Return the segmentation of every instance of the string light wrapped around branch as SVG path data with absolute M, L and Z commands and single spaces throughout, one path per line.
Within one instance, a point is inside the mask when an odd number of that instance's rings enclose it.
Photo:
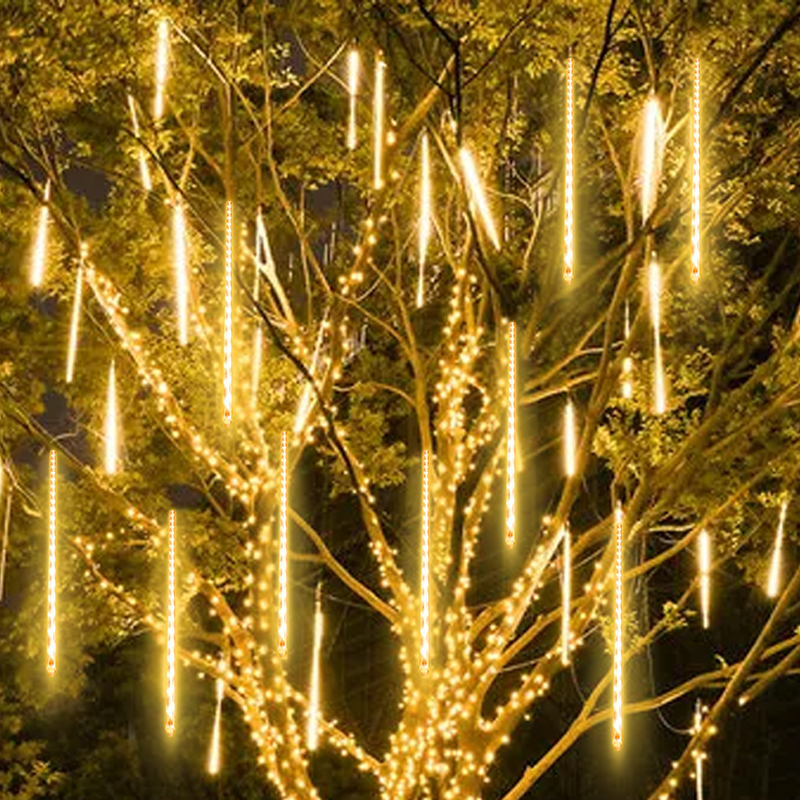
M 174 510 L 170 510 L 169 516 L 168 567 L 168 608 L 167 631 L 167 658 L 166 681 L 166 715 L 165 730 L 170 737 L 174 734 L 176 725 L 176 696 L 175 673 L 176 645 L 176 615 L 175 592 L 175 514 Z
M 287 515 L 288 469 L 287 434 L 284 430 L 281 441 L 281 476 L 279 550 L 279 593 L 278 616 L 278 652 L 280 656 L 285 656 L 287 652 L 288 640 L 288 520 Z
M 420 628 L 420 670 L 423 675 L 427 675 L 429 668 L 429 532 L 429 453 L 427 449 L 423 452 L 422 473 L 422 510 L 421 517 L 422 521 L 421 536 L 421 574 L 420 607 L 421 611 Z
M 47 623 L 47 675 L 54 676 L 56 669 L 56 451 L 51 449 L 49 459 L 49 534 L 48 567 Z
M 573 60 L 570 56 L 567 61 L 566 92 L 565 181 L 565 236 L 564 269 L 563 277 L 566 283 L 572 283 L 574 269 L 574 248 L 573 244 L 574 228 L 574 181 L 573 158 Z
M 506 460 L 507 474 L 506 501 L 506 545 L 511 548 L 515 542 L 516 516 L 516 490 L 515 486 L 516 472 L 516 387 L 515 364 L 516 358 L 515 335 L 515 323 L 511 321 L 509 325 L 508 378 L 507 441 L 507 456 Z

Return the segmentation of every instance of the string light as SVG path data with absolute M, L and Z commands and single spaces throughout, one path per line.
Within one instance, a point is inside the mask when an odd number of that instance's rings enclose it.
M 422 133 L 421 148 L 420 206 L 419 227 L 419 269 L 416 302 L 417 308 L 421 308 L 424 301 L 424 274 L 431 227 L 431 183 L 428 140 L 427 131 Z
M 631 399 L 633 394 L 632 378 L 633 364 L 632 357 L 629 355 L 624 358 L 622 368 L 622 396 L 626 399 Z M 626 299 L 625 306 L 624 329 L 624 338 L 627 345 L 630 337 L 630 314 L 629 303 Z
M 698 545 L 698 554 L 700 581 L 701 610 L 703 629 L 709 629 L 710 604 L 710 569 L 711 565 L 710 544 L 710 536 L 704 528 L 699 534 Z
M 561 662 L 565 667 L 570 661 L 570 618 L 571 596 L 571 536 L 569 524 L 565 523 L 561 532 L 563 544 L 563 565 L 562 588 L 562 625 L 561 648 Z
M 279 569 L 279 601 L 278 654 L 285 657 L 287 651 L 288 629 L 288 538 L 287 505 L 288 484 L 287 471 L 287 433 L 282 431 L 281 451 L 280 538 Z
M 358 50 L 354 48 L 350 50 L 348 58 L 348 83 L 349 105 L 349 113 L 347 135 L 347 147 L 351 150 L 355 150 L 357 143 L 357 106 L 359 82 L 359 72 L 360 62 Z
M 169 24 L 166 19 L 162 19 L 159 23 L 158 30 L 157 50 L 156 59 L 156 86 L 153 117 L 157 123 L 163 115 L 164 109 L 164 95 L 167 78 L 168 69 L 169 33 Z
M 470 199 L 480 218 L 486 233 L 496 250 L 500 251 L 500 242 L 478 174 L 474 160 L 471 153 L 466 147 L 462 147 L 459 152 L 462 169 Z
M 429 467 L 429 453 L 427 449 L 423 452 L 422 475 L 422 507 L 421 562 L 421 593 L 420 656 L 420 669 L 422 674 L 427 675 L 429 668 L 429 477 L 428 473 Z
M 224 680 L 219 676 L 216 680 L 216 701 L 214 722 L 213 726 L 211 743 L 207 766 L 207 770 L 210 775 L 216 775 L 220 772 L 221 756 L 221 712 L 225 686 Z
M 385 96 L 385 71 L 386 65 L 379 53 L 375 62 L 374 94 L 373 99 L 374 164 L 374 189 L 379 190 L 384 186 L 383 175 L 383 153 L 385 134 Z
M 767 596 L 770 598 L 777 598 L 780 587 L 781 569 L 782 549 L 785 521 L 788 503 L 784 501 L 780 505 L 779 519 L 773 551 L 767 589 Z
M 143 188 L 149 193 L 152 189 L 152 185 L 148 162 L 144 148 L 137 143 L 137 149 L 140 172 Z M 130 93 L 127 96 L 129 110 L 134 134 L 138 142 L 140 139 L 140 128 L 134 99 Z
M 693 283 L 697 284 L 700 278 L 700 61 L 697 57 L 694 64 L 694 91 L 693 114 L 693 165 L 692 188 L 692 259 L 691 278 Z
M 168 610 L 167 633 L 166 712 L 166 719 L 165 730 L 170 737 L 174 734 L 176 723 L 176 698 L 175 675 L 176 641 L 175 570 L 175 511 L 170 509 L 169 518 L 169 544 L 168 567 Z
M 187 236 L 184 209 L 180 199 L 176 199 L 173 212 L 174 265 L 175 277 L 176 309 L 177 316 L 179 345 L 184 346 L 188 343 L 188 278 L 187 255 Z
M 515 322 L 510 322 L 509 327 L 509 345 L 507 431 L 507 457 L 506 461 L 507 477 L 506 506 L 506 545 L 511 548 L 515 542 L 516 516 L 515 500 L 516 456 L 516 403 L 515 370 L 516 353 L 515 342 Z
M 666 410 L 666 396 L 660 334 L 660 323 L 661 319 L 660 302 L 661 285 L 660 266 L 654 252 L 651 259 L 649 272 L 650 298 L 650 306 L 654 340 L 654 409 L 656 414 L 663 414 Z
M 320 667 L 324 622 L 321 603 L 321 586 L 318 582 L 315 595 L 312 662 L 309 698 L 309 706 L 306 735 L 307 749 L 314 752 L 318 747 L 319 735 L 320 700 Z
M 643 118 L 643 130 L 640 157 L 640 194 L 642 219 L 643 223 L 647 222 L 655 206 L 661 174 L 663 158 L 664 134 L 664 124 L 659 103 L 655 95 L 651 95 L 645 104 Z
M 49 224 L 49 203 L 51 191 L 51 183 L 48 179 L 45 186 L 42 205 L 39 210 L 39 219 L 31 267 L 31 282 L 34 287 L 39 287 L 43 281 L 47 256 L 47 244 Z
M 49 463 L 49 540 L 48 563 L 48 592 L 47 615 L 47 675 L 54 676 L 56 669 L 56 451 L 51 449 Z
M 575 461 L 576 453 L 576 437 L 574 408 L 570 399 L 568 398 L 565 405 L 564 412 L 564 468 L 566 477 L 573 477 L 576 472 L 576 465 Z
M 118 469 L 118 428 L 115 371 L 115 363 L 112 358 L 109 368 L 109 374 L 107 394 L 107 403 L 105 423 L 105 470 L 108 475 L 115 474 Z
M 78 340 L 79 325 L 82 300 L 83 274 L 83 262 L 85 251 L 82 245 L 81 259 L 77 268 L 76 277 L 74 299 L 71 320 L 68 349 L 66 371 L 66 383 L 72 383 L 74 372 Z
M 233 290 L 232 282 L 233 278 L 232 229 L 232 201 L 228 200 L 226 206 L 226 258 L 225 291 L 224 344 L 223 410 L 223 421 L 226 426 L 230 426 L 232 419 L 232 388 L 233 384 L 232 369 L 232 358 Z
M 573 61 L 571 57 L 567 60 L 566 100 L 566 146 L 565 169 L 565 238 L 564 281 L 570 284 L 573 278 L 574 258 L 573 239 L 574 217 L 573 198 L 574 194 L 573 159 Z
M 622 548 L 623 526 L 623 517 L 622 506 L 618 503 L 615 509 L 615 621 L 613 699 L 613 745 L 615 749 L 620 750 L 622 742 L 622 709 L 623 705 L 622 668 L 623 619 L 622 612 L 622 583 L 623 557 Z

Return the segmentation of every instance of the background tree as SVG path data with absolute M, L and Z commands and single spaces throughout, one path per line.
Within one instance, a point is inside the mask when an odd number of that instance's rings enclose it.
M 658 762 L 635 792 L 659 798 L 684 782 L 719 725 L 794 666 L 800 647 L 791 619 L 800 572 L 787 569 L 774 607 L 760 602 L 780 502 L 794 488 L 800 370 L 796 343 L 797 101 L 798 3 L 764 2 L 747 12 L 739 4 L 497 3 L 239 3 L 25 4 L 5 10 L 0 109 L 2 236 L 2 449 L 14 490 L 10 571 L 21 569 L 20 540 L 46 550 L 42 446 L 59 449 L 60 623 L 58 689 L 67 690 L 87 672 L 86 657 L 146 632 L 164 637 L 167 510 L 178 508 L 181 659 L 195 671 L 225 680 L 228 709 L 238 705 L 269 783 L 282 794 L 313 798 L 332 776 L 331 755 L 337 750 L 370 777 L 370 791 L 388 797 L 479 797 L 486 790 L 512 800 L 558 776 L 564 794 L 581 792 L 570 769 L 555 772 L 593 731 L 610 740 L 614 502 L 624 503 L 626 765 L 642 757 L 639 720 L 672 704 L 686 728 L 698 693 L 709 708 L 699 733 L 654 741 L 644 753 Z M 290 448 L 292 545 L 289 658 L 276 655 L 277 512 L 280 434 L 296 431 Z M 17 676 L 18 692 L 53 692 L 44 674 L 44 574 L 37 564 L 12 582 L 29 660 Z M 703 58 L 703 276 L 697 288 L 689 283 L 691 61 Z M 577 254 L 574 282 L 562 282 L 564 69 L 570 51 L 575 59 Z M 303 743 L 314 585 L 322 578 L 328 618 L 322 754 L 310 756 Z M 649 91 L 661 100 L 667 126 L 664 171 L 654 212 L 643 225 L 637 208 L 640 111 Z M 704 527 L 714 534 L 714 575 L 733 574 L 744 587 L 714 593 L 756 604 L 746 617 L 715 608 L 713 633 L 697 632 L 694 550 Z M 508 320 L 518 328 L 519 415 L 516 547 L 503 544 Z M 234 422 L 222 426 L 222 318 L 226 199 L 234 202 L 236 289 Z M 420 451 L 431 451 L 431 671 L 418 672 Z M 435 231 L 422 308 L 416 309 L 418 157 L 423 130 L 430 139 L 435 177 Z M 664 271 L 663 344 L 670 396 L 666 414 L 653 414 L 647 268 L 654 248 Z M 175 203 L 184 207 L 190 231 L 192 340 L 181 347 L 175 329 L 171 226 Z M 386 62 L 388 125 L 383 189 L 373 189 L 370 119 L 372 59 L 380 50 Z M 116 358 L 124 436 L 124 472 L 105 476 L 100 458 L 107 369 Z M 464 144 L 476 155 L 503 242 L 497 253 L 467 200 L 457 153 Z M 560 664 L 560 528 L 570 520 L 573 540 L 572 667 Z M 52 226 L 44 289 L 31 291 L 27 276 L 39 205 L 49 179 Z M 83 246 L 87 285 L 76 378 L 63 381 L 70 305 Z M 346 52 L 355 41 L 363 57 L 358 148 L 346 149 Z M 254 218 L 262 208 L 281 282 L 261 281 L 258 302 L 253 294 Z M 151 115 L 156 28 L 169 18 L 170 64 L 164 117 Z M 561 478 L 560 420 L 566 394 L 576 403 L 580 434 L 574 477 Z M 178 741 L 188 745 L 200 735 L 185 700 L 179 700 Z M 255 401 L 249 382 L 257 326 L 266 341 Z M 535 749 L 521 755 L 512 742 L 529 715 L 537 731 Z M 626 357 L 633 358 L 633 395 L 622 398 L 619 377 Z M 142 189 L 138 158 L 144 151 L 154 188 Z M 183 670 L 179 698 L 198 690 Z M 128 112 L 129 93 L 140 117 L 138 136 Z M 157 677 L 163 665 L 153 656 L 145 670 Z

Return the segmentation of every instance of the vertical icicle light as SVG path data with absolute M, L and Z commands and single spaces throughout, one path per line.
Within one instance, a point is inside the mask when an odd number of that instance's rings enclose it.
M 575 458 L 576 456 L 576 436 L 574 406 L 568 397 L 564 411 L 564 469 L 566 477 L 574 477 L 576 470 Z
M 175 511 L 170 509 L 169 518 L 168 588 L 167 650 L 166 693 L 166 717 L 165 730 L 170 737 L 174 734 L 176 722 L 176 698 L 175 675 L 176 639 L 175 568 Z
M 105 438 L 105 472 L 110 475 L 117 472 L 119 463 L 118 458 L 118 428 L 115 371 L 115 363 L 113 359 L 110 363 L 107 393 L 107 402 L 104 434 Z
M 507 486 L 506 509 L 506 545 L 511 548 L 515 542 L 516 514 L 515 502 L 516 452 L 516 430 L 515 419 L 516 415 L 515 360 L 515 323 L 511 322 L 509 326 L 508 379 L 507 439 Z
M 47 614 L 47 675 L 54 676 L 56 669 L 56 451 L 51 449 L 49 461 L 49 538 L 48 561 L 48 591 Z
M 358 50 L 354 48 L 350 50 L 348 58 L 348 80 L 349 112 L 347 134 L 347 147 L 351 150 L 355 150 L 357 143 L 357 108 L 359 81 L 359 72 L 360 62 Z
M 787 501 L 782 501 L 780 508 L 779 519 L 771 562 L 767 590 L 767 596 L 770 598 L 775 598 L 779 595 L 780 586 L 781 570 L 782 548 L 786 515 L 788 505 Z
M 233 214 L 232 201 L 228 200 L 226 206 L 226 257 L 225 290 L 224 337 L 224 364 L 223 387 L 223 421 L 226 426 L 230 426 L 232 419 L 232 391 L 233 387 L 232 366 L 232 346 L 233 286 L 232 221 Z
M 469 198 L 481 221 L 486 233 L 496 250 L 501 250 L 500 241 L 489 208 L 472 154 L 466 147 L 462 147 L 459 153 L 462 169 L 468 192 Z
M 184 209 L 182 201 L 178 198 L 175 202 L 173 213 L 174 266 L 175 276 L 176 313 L 178 326 L 178 338 L 180 346 L 185 346 L 188 342 L 188 276 L 187 253 L 187 236 Z
M 654 410 L 656 414 L 663 414 L 666 410 L 666 396 L 660 335 L 660 328 L 661 312 L 660 305 L 661 283 L 660 266 L 656 257 L 653 252 L 649 269 L 650 305 L 654 339 Z
M 45 186 L 42 205 L 39 210 L 39 219 L 31 267 L 31 282 L 34 287 L 39 287 L 43 282 L 47 256 L 47 244 L 49 224 L 49 203 L 51 191 L 51 183 L 48 179 Z
M 698 544 L 698 558 L 700 589 L 702 624 L 704 629 L 709 629 L 710 605 L 710 570 L 711 566 L 710 537 L 707 531 L 704 529 L 699 533 Z
M 419 225 L 419 268 L 416 301 L 416 307 L 421 308 L 424 301 L 424 275 L 431 228 L 431 183 L 428 139 L 427 130 L 422 133 L 421 146 L 420 202 Z
M 570 619 L 571 597 L 571 536 L 569 524 L 565 523 L 562 531 L 563 553 L 562 598 L 562 625 L 561 648 L 561 664 L 567 666 L 570 660 Z
M 631 399 L 633 395 L 632 375 L 633 367 L 633 361 L 631 356 L 627 355 L 623 360 L 622 371 L 622 396 L 626 399 Z M 629 303 L 626 299 L 625 307 L 624 328 L 624 336 L 626 345 L 630 338 L 630 312 Z
M 703 767 L 704 753 L 699 748 L 694 752 L 696 787 L 696 800 L 703 800 Z M 700 732 L 702 725 L 702 715 L 703 711 L 701 702 L 698 697 L 695 704 L 694 723 L 692 731 L 695 735 Z
M 573 157 L 573 61 L 570 57 L 567 62 L 566 97 L 566 132 L 565 175 L 565 240 L 564 263 L 564 281 L 570 284 L 573 278 L 574 258 L 573 237 L 574 221 L 574 210 L 573 206 L 574 186 Z
M 646 224 L 655 206 L 661 174 L 663 160 L 664 138 L 664 125 L 659 102 L 655 95 L 651 95 L 647 100 L 644 110 L 640 157 L 640 193 L 642 222 Z
M 694 61 L 693 126 L 693 163 L 692 186 L 692 257 L 691 278 L 693 283 L 697 284 L 700 278 L 700 62 L 699 58 Z
M 623 702 L 622 669 L 623 620 L 622 611 L 622 567 L 623 553 L 622 549 L 623 531 L 623 515 L 622 506 L 618 503 L 615 509 L 615 628 L 613 678 L 613 745 L 615 749 L 620 750 L 622 742 L 622 712 Z
M 164 111 L 164 95 L 167 78 L 168 68 L 169 46 L 169 24 L 166 19 L 162 19 L 159 23 L 158 30 L 158 38 L 157 42 L 155 92 L 153 116 L 156 123 L 162 118 Z
M 216 680 L 216 701 L 214 723 L 212 731 L 212 737 L 207 766 L 207 770 L 210 775 L 216 775 L 220 772 L 221 754 L 221 711 L 225 685 L 224 681 L 220 676 Z
M 279 597 L 278 620 L 278 652 L 280 656 L 285 656 L 287 652 L 288 630 L 288 534 L 287 507 L 288 484 L 287 469 L 287 434 L 284 430 L 282 434 L 281 447 L 281 477 L 279 549 Z
M 152 190 L 152 183 L 145 151 L 141 145 L 137 145 L 140 174 L 143 188 L 148 192 Z M 140 128 L 134 99 L 132 95 L 128 93 L 127 97 L 134 135 L 138 141 L 140 138 Z
M 324 620 L 321 603 L 321 584 L 317 583 L 315 598 L 312 662 L 311 669 L 309 697 L 309 706 L 306 735 L 307 750 L 312 751 L 317 750 L 319 739 L 320 695 L 320 670 L 321 652 L 324 627 Z
M 66 370 L 66 383 L 72 383 L 74 372 L 78 340 L 79 324 L 81 311 L 83 278 L 83 261 L 85 254 L 85 250 L 82 245 L 81 257 L 76 274 L 75 289 L 69 336 Z
M 420 669 L 422 674 L 427 675 L 429 668 L 429 453 L 426 449 L 423 453 L 422 472 L 422 505 L 421 554 L 421 597 L 420 604 L 421 610 L 420 633 Z
M 385 72 L 386 66 L 381 54 L 377 54 L 375 62 L 375 71 L 373 93 L 373 124 L 374 146 L 374 189 L 379 190 L 384 186 L 383 173 L 383 154 L 385 134 Z

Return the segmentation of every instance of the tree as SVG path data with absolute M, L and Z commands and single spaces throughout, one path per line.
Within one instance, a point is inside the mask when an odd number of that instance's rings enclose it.
M 204 8 L 187 3 L 26 4 L 7 12 L 2 85 L 3 323 L 2 447 L 18 489 L 14 512 L 44 541 L 45 494 L 28 442 L 59 450 L 60 614 L 60 672 L 74 676 L 87 646 L 147 631 L 165 634 L 166 519 L 178 508 L 179 653 L 185 665 L 223 681 L 252 734 L 265 775 L 280 794 L 314 798 L 317 759 L 303 745 L 314 584 L 351 605 L 333 613 L 347 679 L 363 686 L 362 653 L 369 639 L 395 670 L 382 688 L 395 707 L 388 713 L 372 697 L 353 713 L 345 679 L 325 673 L 323 740 L 371 776 L 381 797 L 478 797 L 491 776 L 512 800 L 541 783 L 583 736 L 612 718 L 615 503 L 623 509 L 624 674 L 643 674 L 653 655 L 678 646 L 694 654 L 671 669 L 669 687 L 638 679 L 624 689 L 626 724 L 675 702 L 687 713 L 698 692 L 709 708 L 699 729 L 661 757 L 662 772 L 645 788 L 653 798 L 672 794 L 723 722 L 794 666 L 800 639 L 788 626 L 800 571 L 787 569 L 776 604 L 724 641 L 697 633 L 695 553 L 701 530 L 712 532 L 714 575 L 725 565 L 761 593 L 779 507 L 795 485 L 799 376 L 796 319 L 797 125 L 798 3 L 763 2 L 750 12 L 736 4 L 498 3 L 252 3 L 239 1 Z M 281 431 L 295 431 L 289 450 L 292 585 L 288 661 L 276 653 Z M 571 51 L 575 67 L 576 249 L 574 281 L 563 283 L 564 68 Z M 703 244 L 701 284 L 690 284 L 692 62 L 703 60 Z M 664 168 L 652 214 L 640 221 L 638 160 L 641 108 L 652 90 L 666 117 Z M 517 543 L 506 553 L 504 526 L 508 321 L 517 323 L 518 408 Z M 236 305 L 232 426 L 222 425 L 225 203 L 232 201 Z M 435 227 L 421 308 L 416 308 L 419 151 L 426 131 L 435 178 Z M 430 672 L 420 674 L 420 458 L 430 452 Z M 666 413 L 653 413 L 653 352 L 646 275 L 654 250 L 663 271 L 662 347 L 669 393 Z M 174 309 L 172 226 L 176 207 L 189 225 L 190 343 L 179 344 Z M 577 703 L 561 658 L 561 531 L 570 522 L 574 570 L 570 660 L 590 691 Z M 536 757 L 512 775 L 504 746 L 550 693 L 564 712 L 558 724 L 547 724 Z M 125 470 L 107 476 L 100 457 L 108 364 L 118 370 Z M 374 188 L 371 142 L 372 58 L 385 59 L 387 126 L 381 186 Z M 474 153 L 503 242 L 496 249 L 463 179 L 459 149 Z M 51 229 L 44 287 L 32 292 L 25 275 L 48 180 Z M 345 147 L 348 48 L 356 41 L 362 58 L 357 148 Z M 165 16 L 171 40 L 165 114 L 151 114 L 156 29 Z M 75 379 L 63 380 L 70 309 L 79 268 L 87 281 Z M 567 395 L 574 401 L 579 432 L 573 476 L 560 476 L 561 412 Z M 275 254 L 276 275 L 253 243 L 259 208 Z M 251 369 L 256 335 L 264 335 L 261 374 L 254 394 Z M 32 615 L 43 608 L 43 578 L 32 583 Z M 627 358 L 633 363 L 631 398 L 620 391 Z M 152 192 L 141 187 L 141 163 L 150 169 Z M 255 291 L 254 259 L 267 264 Z

